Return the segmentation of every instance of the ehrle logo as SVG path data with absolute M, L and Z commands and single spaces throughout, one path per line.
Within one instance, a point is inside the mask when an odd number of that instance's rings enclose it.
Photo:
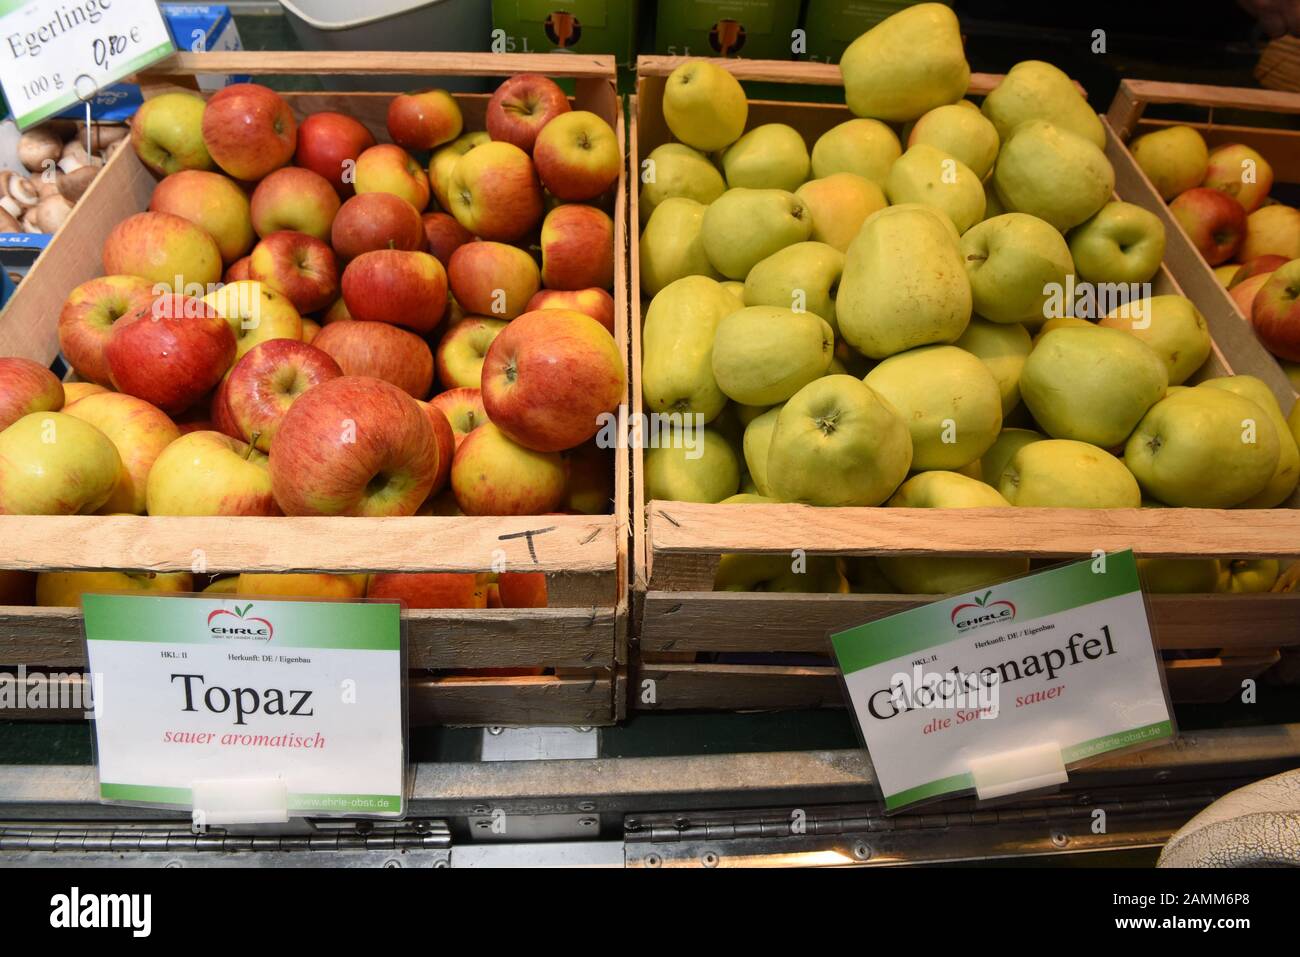
M 214 637 L 240 640 L 271 641 L 274 633 L 274 628 L 271 622 L 265 618 L 248 615 L 254 604 L 250 603 L 241 608 L 237 605 L 232 609 L 218 609 L 211 612 L 206 619 L 209 631 Z M 235 619 L 227 622 L 222 618 Z
M 1012 602 L 1005 600 L 991 601 L 992 591 L 988 591 L 982 596 L 977 597 L 971 602 L 965 602 L 956 606 L 951 613 L 950 620 L 960 632 L 965 632 L 985 625 L 1013 620 L 1016 614 L 1016 607 Z

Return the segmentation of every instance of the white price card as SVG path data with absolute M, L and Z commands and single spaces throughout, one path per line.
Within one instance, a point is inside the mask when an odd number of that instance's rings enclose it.
M 888 811 L 969 790 L 988 798 L 1064 781 L 1065 769 L 1114 751 L 1171 740 L 1175 732 L 1132 551 L 1126 551 L 1056 568 L 930 604 L 831 635 L 831 642 Z
M 123 78 L 142 69 L 173 52 L 175 45 L 155 0 L 0 0 L 0 85 L 11 112 L 20 128 L 26 129 Z
M 263 600 L 231 595 L 223 598 L 84 595 L 83 606 L 89 665 L 95 681 L 95 730 L 101 800 L 199 810 L 200 787 L 221 802 L 263 801 L 277 789 L 288 815 L 400 817 L 404 810 L 405 737 L 400 605 L 380 602 L 356 603 Z

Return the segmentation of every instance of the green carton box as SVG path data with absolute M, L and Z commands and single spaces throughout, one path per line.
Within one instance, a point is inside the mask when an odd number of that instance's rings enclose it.
M 619 63 L 629 65 L 635 61 L 638 5 L 637 0 L 493 0 L 493 49 L 503 46 L 506 52 L 548 52 L 566 50 L 590 54 L 613 54 Z
M 888 17 L 923 0 L 808 0 L 802 25 L 805 32 L 806 52 L 803 59 L 834 63 L 838 63 L 845 49 L 858 37 Z M 950 5 L 952 0 L 940 0 Z
M 800 0 L 659 0 L 656 27 L 655 49 L 659 54 L 689 56 L 722 56 L 767 59 L 792 59 L 793 32 L 798 26 Z

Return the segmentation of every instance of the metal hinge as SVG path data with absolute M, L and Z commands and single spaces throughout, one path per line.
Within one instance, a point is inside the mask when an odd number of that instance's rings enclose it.
M 961 809 L 942 812 L 884 816 L 878 804 L 676 814 L 630 815 L 624 821 L 628 866 L 786 866 L 797 864 L 912 863 L 1154 846 L 1229 788 L 1195 787 L 1171 793 L 1132 789 L 1106 794 L 1061 794 L 1014 806 Z
M 308 851 L 397 851 L 447 849 L 452 843 L 447 823 L 439 820 L 308 822 L 304 833 L 235 833 L 215 827 L 199 834 L 180 823 L 123 824 L 50 824 L 19 822 L 0 822 L 0 852 L 127 853 L 260 852 L 277 854 Z

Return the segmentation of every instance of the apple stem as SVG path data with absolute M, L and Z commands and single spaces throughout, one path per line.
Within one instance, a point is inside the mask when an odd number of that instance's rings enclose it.
M 252 452 L 255 450 L 255 443 L 260 438 L 261 432 L 255 432 L 251 435 L 248 447 L 244 456 L 244 460 L 247 461 L 251 459 Z

